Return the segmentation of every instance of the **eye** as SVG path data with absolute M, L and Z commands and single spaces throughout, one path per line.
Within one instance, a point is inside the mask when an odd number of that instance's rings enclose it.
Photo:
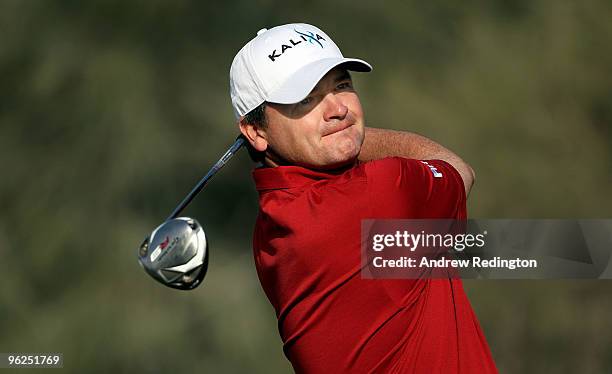
M 348 81 L 344 81 L 344 82 L 338 84 L 336 88 L 339 90 L 349 89 L 352 88 L 352 82 Z
M 307 105 L 311 103 L 312 102 L 312 98 L 311 97 L 307 97 L 298 103 L 301 105 Z

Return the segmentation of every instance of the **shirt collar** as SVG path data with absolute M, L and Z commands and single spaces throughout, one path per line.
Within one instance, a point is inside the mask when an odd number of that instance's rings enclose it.
M 298 166 L 280 166 L 276 167 L 266 167 L 253 170 L 253 176 L 257 191 L 292 188 L 306 186 L 319 181 L 334 178 L 348 170 L 351 166 L 343 168 L 327 171 L 309 169 Z

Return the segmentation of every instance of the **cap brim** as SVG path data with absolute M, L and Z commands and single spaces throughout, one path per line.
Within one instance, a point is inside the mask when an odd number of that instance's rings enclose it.
M 307 97 L 321 79 L 330 71 L 337 66 L 342 65 L 349 71 L 366 72 L 370 72 L 372 69 L 371 65 L 364 61 L 359 59 L 347 58 L 325 58 L 307 65 L 297 71 L 282 85 L 271 91 L 266 100 L 271 103 L 288 104 L 296 103 Z

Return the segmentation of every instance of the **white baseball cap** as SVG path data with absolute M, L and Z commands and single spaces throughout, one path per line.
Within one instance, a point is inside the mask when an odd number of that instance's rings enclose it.
M 263 29 L 236 54 L 230 69 L 230 94 L 235 116 L 239 118 L 245 115 L 265 101 L 274 103 L 287 104 L 297 103 L 307 97 L 322 77 L 333 68 L 341 64 L 346 64 L 346 70 L 368 72 L 372 70 L 371 65 L 361 59 L 344 58 L 340 50 L 330 37 L 318 28 L 308 24 L 297 23 L 278 26 L 270 29 Z

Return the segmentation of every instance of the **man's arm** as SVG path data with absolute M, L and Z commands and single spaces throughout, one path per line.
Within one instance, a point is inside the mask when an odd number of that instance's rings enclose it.
M 431 140 L 417 134 L 404 131 L 398 131 L 366 127 L 364 142 L 358 158 L 361 162 L 395 156 L 421 160 L 426 160 L 439 159 L 447 162 L 455 168 L 460 174 L 464 184 L 466 196 L 468 196 L 475 179 L 475 174 L 472 168 L 458 156 L 451 151 Z

